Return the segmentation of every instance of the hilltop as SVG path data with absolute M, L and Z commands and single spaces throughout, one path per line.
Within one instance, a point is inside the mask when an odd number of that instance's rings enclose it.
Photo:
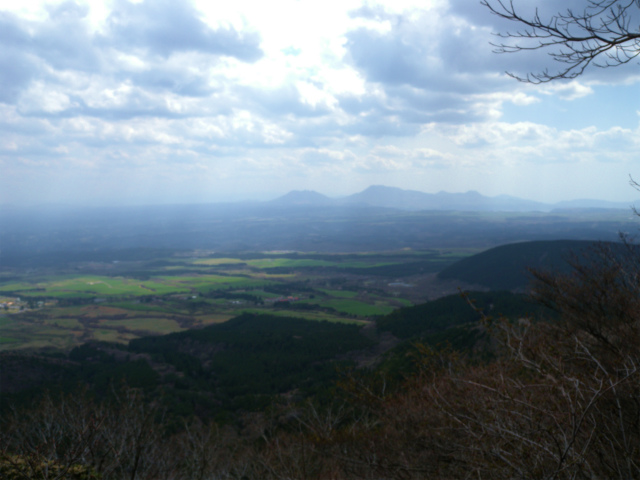
M 303 205 L 307 206 L 311 205 L 320 206 L 330 205 L 335 202 L 330 198 L 317 192 L 308 190 L 294 190 L 267 203 L 274 205 L 281 205 L 292 206 L 296 205 L 300 206 Z
M 493 290 L 523 290 L 528 286 L 532 278 L 529 269 L 539 270 L 568 271 L 570 267 L 569 261 L 579 259 L 599 244 L 615 250 L 623 248 L 621 244 L 609 242 L 600 243 L 591 241 L 569 240 L 556 240 L 552 241 L 539 241 L 523 242 L 504 245 L 493 248 L 461 260 L 443 269 L 438 275 L 438 280 L 455 280 Z

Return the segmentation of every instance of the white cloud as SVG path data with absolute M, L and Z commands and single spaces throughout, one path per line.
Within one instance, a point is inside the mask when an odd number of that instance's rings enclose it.
M 564 100 L 570 101 L 594 94 L 593 89 L 587 85 L 576 80 L 567 83 L 551 84 L 546 84 L 540 88 L 540 92 L 547 95 L 555 95 Z
M 414 189 L 421 181 L 435 190 L 483 190 L 483 178 L 521 178 L 509 169 L 558 168 L 568 163 L 585 162 L 629 169 L 637 158 L 639 131 L 626 125 L 600 126 L 596 112 L 590 129 L 529 119 L 530 111 L 554 107 L 561 98 L 568 117 L 579 103 L 583 113 L 598 95 L 597 83 L 640 81 L 640 75 L 587 76 L 577 81 L 533 87 L 513 81 L 502 72 L 509 69 L 529 69 L 548 61 L 547 57 L 498 56 L 488 45 L 497 20 L 476 5 L 457 0 L 382 2 L 352 0 L 319 2 L 238 0 L 232 3 L 154 1 L 12 2 L 0 1 L 0 160 L 4 168 L 0 187 L 17 199 L 58 194 L 66 189 L 86 196 L 71 180 L 88 185 L 101 175 L 104 195 L 108 195 L 109 181 L 116 193 L 119 178 L 126 176 L 133 192 L 136 182 L 151 202 L 173 177 L 202 186 L 204 197 L 212 190 L 237 194 L 244 183 L 228 180 L 246 178 L 247 191 L 305 188 L 342 190 L 387 182 Z M 628 99 L 618 99 L 621 109 L 635 108 Z M 43 188 L 44 178 L 59 185 Z M 35 175 L 42 183 L 26 181 Z

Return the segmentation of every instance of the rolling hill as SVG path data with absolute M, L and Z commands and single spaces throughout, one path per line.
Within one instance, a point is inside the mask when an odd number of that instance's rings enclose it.
M 414 337 L 426 337 L 436 334 L 440 334 L 452 328 L 466 324 L 476 323 L 482 319 L 481 311 L 488 316 L 522 317 L 528 314 L 538 313 L 540 308 L 529 300 L 527 296 L 503 291 L 498 292 L 469 292 L 469 301 L 474 301 L 475 311 L 462 295 L 456 294 L 443 297 L 423 304 L 401 308 L 377 320 L 377 325 L 380 331 L 388 331 L 400 339 L 408 339 Z
M 443 270 L 437 275 L 440 280 L 458 280 L 465 283 L 481 286 L 494 290 L 521 290 L 527 287 L 532 277 L 528 271 L 529 268 L 535 269 L 567 271 L 569 267 L 567 261 L 575 257 L 579 257 L 595 246 L 597 242 L 573 240 L 558 240 L 554 241 L 539 241 L 515 243 L 492 248 L 483 252 L 461 260 Z M 620 248 L 621 244 L 608 243 L 613 248 Z

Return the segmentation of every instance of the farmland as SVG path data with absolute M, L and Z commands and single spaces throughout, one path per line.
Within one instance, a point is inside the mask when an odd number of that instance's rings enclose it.
M 345 323 L 366 323 L 379 316 L 426 299 L 425 284 L 443 267 L 467 255 L 468 251 L 404 250 L 399 252 L 351 254 L 303 254 L 292 252 L 269 252 L 220 256 L 207 251 L 176 252 L 155 257 L 144 254 L 138 259 L 71 262 L 52 268 L 32 269 L 25 271 L 5 269 L 0 277 L 0 302 L 4 308 L 0 314 L 0 350 L 44 348 L 68 349 L 90 340 L 126 343 L 141 336 L 166 334 L 226 321 L 245 312 Z

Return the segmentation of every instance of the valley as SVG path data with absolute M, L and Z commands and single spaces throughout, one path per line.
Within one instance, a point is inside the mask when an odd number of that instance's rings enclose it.
M 263 313 L 287 317 L 300 316 L 309 319 L 363 324 L 402 306 L 407 306 L 457 291 L 454 282 L 437 282 L 434 273 L 471 253 L 470 249 L 455 252 L 438 250 L 356 254 L 254 253 L 233 257 L 197 252 L 180 252 L 171 256 L 136 260 L 101 262 L 77 262 L 62 268 L 66 273 L 46 271 L 12 272 L 11 279 L 0 284 L 4 313 L 0 309 L 0 350 L 32 348 L 71 348 L 83 342 L 98 340 L 125 343 L 140 336 L 175 332 L 222 322 L 246 312 Z
M 171 468 L 181 473 L 197 449 L 210 478 L 275 478 L 271 473 L 288 468 L 277 460 L 301 462 L 306 470 L 314 461 L 321 470 L 336 465 L 348 473 L 353 459 L 366 458 L 381 429 L 407 452 L 415 443 L 410 436 L 427 434 L 433 429 L 404 416 L 428 412 L 438 423 L 447 417 L 421 396 L 432 380 L 445 381 L 478 370 L 490 381 L 507 357 L 500 331 L 524 325 L 555 325 L 559 313 L 552 303 L 536 301 L 531 295 L 532 272 L 571 272 L 580 259 L 603 258 L 626 264 L 638 251 L 613 240 L 636 227 L 628 212 L 603 210 L 533 213 L 403 211 L 373 207 L 356 212 L 339 207 L 275 206 L 229 210 L 201 207 L 200 213 L 178 208 L 180 212 L 129 210 L 106 215 L 96 224 L 95 215 L 59 212 L 65 219 L 51 224 L 4 218 L 0 279 L 0 437 L 21 453 L 31 425 L 52 421 L 71 443 L 88 441 L 77 432 L 91 431 L 93 448 L 107 453 L 111 441 L 130 442 L 128 449 L 142 448 L 148 466 L 173 457 L 176 445 L 183 445 Z M 118 462 L 82 461 L 102 472 L 120 468 Z M 0 468 L 23 468 L 11 455 L 0 456 Z M 152 437 L 135 437 L 127 428 L 145 429 Z M 397 471 L 395 466 L 367 466 L 363 470 Z M 72 402 L 78 418 L 63 417 Z M 448 398 L 477 398 L 483 390 Z M 381 459 L 397 458 L 397 454 L 380 451 Z M 62 456 L 57 461 L 73 464 L 76 460 Z M 97 427 L 81 430 L 99 417 Z M 594 293 L 586 301 L 607 297 Z M 321 472 L 309 478 L 327 478 Z

